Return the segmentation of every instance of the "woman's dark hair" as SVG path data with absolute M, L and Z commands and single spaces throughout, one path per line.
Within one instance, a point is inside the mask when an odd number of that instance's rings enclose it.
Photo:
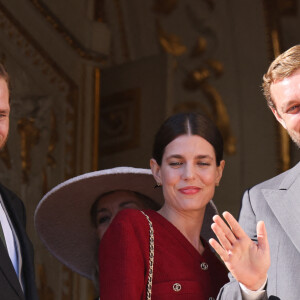
M 135 191 L 127 190 L 113 190 L 100 195 L 97 198 L 92 205 L 90 210 L 90 214 L 92 225 L 92 226 L 96 228 L 97 226 L 97 207 L 99 202 L 103 197 L 114 193 L 119 191 L 123 191 L 132 193 L 136 195 L 136 196 L 140 201 L 140 202 L 142 209 L 147 209 L 156 210 L 160 209 L 160 205 L 158 204 L 149 197 L 141 193 Z
M 189 135 L 197 135 L 203 138 L 210 143 L 213 147 L 215 152 L 216 158 L 216 163 L 218 167 L 223 157 L 223 140 L 222 136 L 220 132 L 214 123 L 209 119 L 203 115 L 198 113 L 180 113 L 172 116 L 167 119 L 161 126 L 155 136 L 152 155 L 158 164 L 161 165 L 162 159 L 166 146 L 179 136 L 188 134 Z

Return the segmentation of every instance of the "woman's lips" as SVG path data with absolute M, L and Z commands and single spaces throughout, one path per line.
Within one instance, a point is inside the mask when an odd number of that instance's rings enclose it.
M 193 186 L 190 186 L 186 187 L 179 189 L 180 192 L 187 195 L 190 195 L 198 193 L 201 189 L 198 187 Z

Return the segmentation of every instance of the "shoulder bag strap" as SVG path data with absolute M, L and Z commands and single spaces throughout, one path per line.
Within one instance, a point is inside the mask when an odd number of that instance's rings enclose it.
M 154 259 L 154 231 L 151 220 L 150 219 L 148 215 L 142 211 L 141 212 L 146 218 L 149 224 L 150 245 L 149 262 L 149 270 L 147 288 L 147 300 L 151 300 L 152 288 L 153 271 Z

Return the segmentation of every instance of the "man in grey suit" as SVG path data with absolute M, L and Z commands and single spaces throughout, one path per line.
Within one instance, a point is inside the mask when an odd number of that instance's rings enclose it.
M 223 215 L 232 230 L 227 227 L 220 217 L 214 216 L 215 223 L 212 227 L 220 242 L 211 239 L 211 244 L 219 254 L 231 272 L 232 277 L 230 282 L 221 289 L 219 299 L 237 300 L 242 299 L 277 299 L 300 300 L 300 162 L 291 169 L 246 191 L 243 198 L 238 224 L 227 211 Z M 300 149 L 300 44 L 291 48 L 276 58 L 269 68 L 263 79 L 264 94 L 271 110 L 276 118 L 287 131 L 294 142 Z M 268 233 L 267 239 L 265 227 Z
M 38 300 L 35 282 L 33 256 L 33 250 L 32 245 L 26 233 L 25 226 L 26 220 L 24 204 L 15 194 L 0 184 L 0 300 Z M 10 107 L 9 100 L 9 80 L 8 75 L 1 63 L 0 66 L 0 149 L 4 147 L 8 136 Z

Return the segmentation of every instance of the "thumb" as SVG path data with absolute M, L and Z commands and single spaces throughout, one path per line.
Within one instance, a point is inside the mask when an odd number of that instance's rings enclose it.
M 257 232 L 258 246 L 261 250 L 265 251 L 265 250 L 269 249 L 269 245 L 267 237 L 267 233 L 264 222 L 263 221 L 259 221 L 257 224 Z

